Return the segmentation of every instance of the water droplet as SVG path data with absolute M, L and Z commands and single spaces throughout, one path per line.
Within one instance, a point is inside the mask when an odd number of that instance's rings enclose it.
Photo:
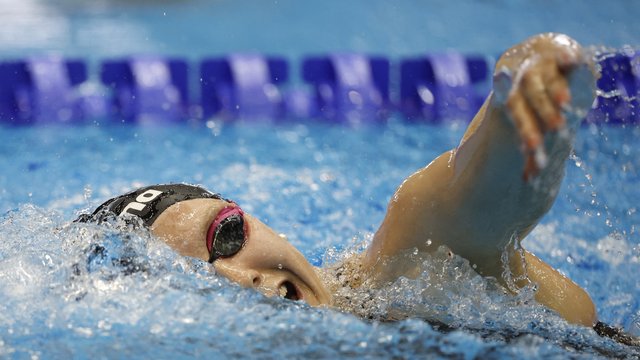
M 83 197 L 85 201 L 87 201 L 91 199 L 92 191 L 92 189 L 90 185 L 86 185 L 83 190 Z

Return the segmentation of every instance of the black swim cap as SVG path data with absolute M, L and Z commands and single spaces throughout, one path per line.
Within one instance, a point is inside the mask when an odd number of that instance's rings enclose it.
M 82 214 L 74 222 L 95 222 L 99 223 L 111 216 L 119 216 L 126 213 L 139 217 L 145 226 L 150 227 L 160 214 L 172 205 L 179 202 L 187 200 L 200 198 L 225 200 L 218 194 L 210 192 L 203 188 L 197 186 L 185 184 L 166 184 L 162 185 L 155 185 L 144 187 L 120 196 L 108 200 L 98 207 L 91 215 L 87 214 Z

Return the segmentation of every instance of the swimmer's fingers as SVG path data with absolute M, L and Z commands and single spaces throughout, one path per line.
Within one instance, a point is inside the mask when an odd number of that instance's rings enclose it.
M 528 179 L 535 175 L 546 166 L 547 160 L 544 145 L 544 138 L 547 133 L 561 131 L 568 127 L 567 119 L 564 115 L 564 110 L 571 109 L 582 93 L 590 93 L 574 86 L 577 70 L 588 64 L 579 44 L 565 35 L 548 33 L 535 36 L 505 52 L 496 65 L 496 72 L 494 76 L 494 98 L 497 104 L 503 104 L 514 125 L 525 155 L 525 164 L 524 177 Z M 569 83 L 571 83 L 575 94 L 571 94 Z M 580 103 L 588 104 L 588 98 Z M 583 83 L 589 78 L 585 75 L 580 77 L 587 79 Z M 568 77 L 572 77 L 572 81 L 568 81 Z
M 556 131 L 564 127 L 566 122 L 561 110 L 570 100 L 570 94 L 566 78 L 561 72 L 557 63 L 550 59 L 541 59 L 538 64 L 524 74 L 523 73 L 521 88 L 529 105 L 534 111 L 542 127 L 542 132 Z
M 539 164 L 537 160 L 544 156 L 544 152 L 542 147 L 543 139 L 542 127 L 536 113 L 530 105 L 522 91 L 512 91 L 509 96 L 506 104 L 514 123 L 516 129 L 521 140 L 525 157 L 525 167 L 523 175 L 524 179 L 529 179 L 537 174 L 540 169 L 542 168 L 543 164 Z
M 523 177 L 528 180 L 536 175 L 546 166 L 547 158 L 543 143 L 546 133 L 562 130 L 568 125 L 562 110 L 572 100 L 566 75 L 578 64 L 574 56 L 565 56 L 561 53 L 550 56 L 544 56 L 550 54 L 539 54 L 523 64 L 521 68 L 515 85 L 509 95 L 506 104 L 513 120 L 522 144 L 525 157 L 525 166 Z

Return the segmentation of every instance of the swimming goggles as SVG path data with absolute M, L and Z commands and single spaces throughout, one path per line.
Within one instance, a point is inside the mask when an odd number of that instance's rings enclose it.
M 210 255 L 209 262 L 211 263 L 221 257 L 227 257 L 232 256 L 241 250 L 245 243 L 247 238 L 247 232 L 245 226 L 243 210 L 236 206 L 231 207 L 227 207 L 221 210 L 211 224 L 207 232 L 206 243 Z

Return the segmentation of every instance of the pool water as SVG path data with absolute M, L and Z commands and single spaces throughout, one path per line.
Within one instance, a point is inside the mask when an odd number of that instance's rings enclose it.
M 267 298 L 255 291 L 242 289 L 210 271 L 207 263 L 179 256 L 147 232 L 69 223 L 79 213 L 93 208 L 109 197 L 144 184 L 167 182 L 196 182 L 228 196 L 291 240 L 314 265 L 329 265 L 369 240 L 383 216 L 387 201 L 402 179 L 457 143 L 464 129 L 463 124 L 435 125 L 413 124 L 395 118 L 384 124 L 353 128 L 313 121 L 291 124 L 210 123 L 159 127 L 104 125 L 97 124 L 80 127 L 0 127 L 2 238 L 0 245 L 0 355 L 17 358 L 40 357 L 130 357 L 235 356 L 390 357 L 435 356 L 463 358 L 512 356 L 536 358 L 545 356 L 626 357 L 640 356 L 640 351 L 599 337 L 589 329 L 569 325 L 531 300 L 532 292 L 526 290 L 515 297 L 504 295 L 459 258 L 448 262 L 437 256 L 423 266 L 423 276 L 417 281 L 402 279 L 375 294 L 377 310 L 412 315 L 409 319 L 396 322 L 370 321 L 331 309 L 315 309 L 294 301 Z M 637 127 L 584 127 L 579 130 L 574 157 L 568 161 L 568 174 L 554 208 L 524 243 L 526 247 L 586 288 L 596 303 L 601 321 L 622 326 L 629 332 L 640 336 L 640 288 L 634 276 L 640 269 L 638 239 L 638 169 L 640 162 Z M 454 327 L 443 331 L 420 318 L 438 309 Z M 439 274 L 455 273 L 456 280 L 443 290 L 437 288 Z

